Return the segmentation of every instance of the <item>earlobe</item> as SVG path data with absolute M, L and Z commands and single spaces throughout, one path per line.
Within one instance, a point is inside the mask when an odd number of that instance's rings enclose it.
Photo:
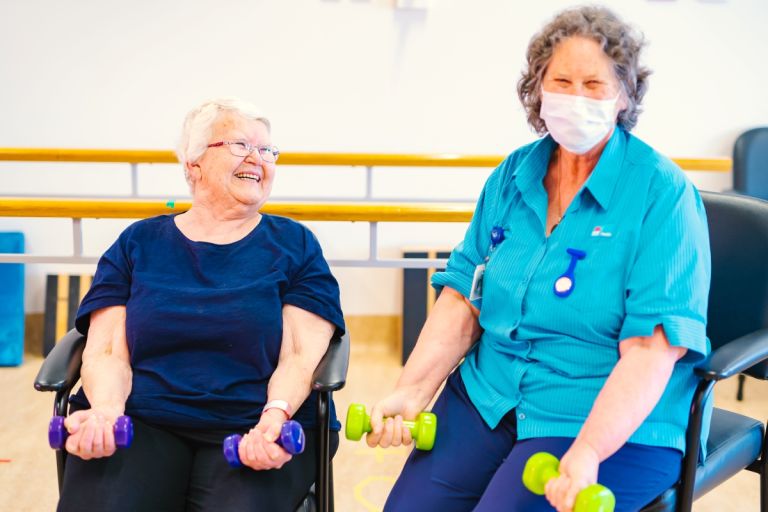
M 196 163 L 187 162 L 186 164 L 187 174 L 191 181 L 195 182 L 200 180 L 202 174 L 200 165 Z
M 629 102 L 625 93 L 621 92 L 619 96 L 618 107 L 618 112 L 619 114 L 627 110 Z

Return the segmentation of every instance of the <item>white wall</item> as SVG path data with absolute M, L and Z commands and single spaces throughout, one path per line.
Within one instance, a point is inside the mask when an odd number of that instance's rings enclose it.
M 64 2 L 50 0 L 0 1 L 0 146 L 143 148 L 169 149 L 175 144 L 181 121 L 189 107 L 210 96 L 237 95 L 262 105 L 273 121 L 275 142 L 285 151 L 436 152 L 505 154 L 532 139 L 514 90 L 529 37 L 559 9 L 577 3 L 559 0 L 531 2 L 438 0 L 414 2 L 428 9 L 395 10 L 382 0 L 190 0 L 183 2 L 88 0 Z M 765 60 L 768 3 L 762 0 L 625 0 L 610 2 L 613 8 L 644 31 L 649 41 L 645 61 L 655 71 L 636 133 L 665 154 L 677 157 L 729 156 L 735 136 L 749 127 L 768 124 L 768 105 L 764 91 L 768 76 Z M 82 172 L 83 164 L 0 164 L 0 194 L 99 193 L 126 195 L 129 185 L 127 166 L 95 165 Z M 476 196 L 488 171 L 384 170 L 377 171 L 375 192 L 384 197 L 415 190 L 443 197 Z M 395 270 L 338 269 L 347 314 L 396 313 L 400 307 L 400 273 Z M 353 197 L 363 194 L 361 174 L 345 169 L 291 170 L 283 167 L 274 195 L 331 193 Z M 67 220 L 0 219 L 0 230 L 24 229 L 30 253 L 71 252 Z M 384 226 L 382 253 L 394 257 L 407 244 L 452 246 L 460 237 L 464 226 L 425 225 L 414 228 Z M 365 256 L 367 246 L 366 226 L 312 224 L 330 257 Z M 169 165 L 142 168 L 141 192 L 176 197 L 186 194 L 181 172 Z M 99 254 L 127 223 L 122 221 L 86 221 L 86 253 Z M 28 267 L 27 310 L 42 311 L 42 276 L 52 267 L 32 265 Z M 727 174 L 691 173 L 699 187 L 717 190 L 731 186 Z M 60 271 L 89 271 L 81 266 Z

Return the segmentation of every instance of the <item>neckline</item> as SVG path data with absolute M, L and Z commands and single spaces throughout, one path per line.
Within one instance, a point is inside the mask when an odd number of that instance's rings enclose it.
M 258 222 L 251 230 L 238 240 L 226 243 L 219 243 L 201 240 L 194 240 L 188 237 L 179 227 L 176 223 L 176 217 L 182 213 L 176 213 L 168 216 L 173 229 L 182 240 L 188 244 L 201 246 L 205 246 L 219 248 L 228 248 L 244 242 L 254 236 L 254 235 L 264 223 L 268 216 L 262 213 Z

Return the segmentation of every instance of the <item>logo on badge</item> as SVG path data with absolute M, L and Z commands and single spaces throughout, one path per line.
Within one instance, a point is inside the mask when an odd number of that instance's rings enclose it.
M 612 226 L 598 226 L 600 225 L 594 227 L 591 233 L 591 237 L 603 237 L 608 238 L 613 236 L 613 230 Z

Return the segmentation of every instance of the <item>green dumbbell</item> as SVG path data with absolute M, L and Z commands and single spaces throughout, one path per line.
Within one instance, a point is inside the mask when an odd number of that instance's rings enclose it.
M 410 430 L 411 436 L 416 441 L 416 448 L 420 450 L 428 451 L 432 449 L 435 441 L 437 424 L 437 419 L 435 414 L 428 412 L 422 412 L 417 417 L 416 421 L 403 420 L 403 425 Z M 368 416 L 363 405 L 359 404 L 350 404 L 346 419 L 345 434 L 347 439 L 356 441 L 361 439 L 364 433 L 372 432 L 369 414 Z
M 525 487 L 535 494 L 544 496 L 546 483 L 551 479 L 559 476 L 559 460 L 554 456 L 545 452 L 540 452 L 531 456 L 526 463 L 523 473 L 522 480 Z M 577 497 L 573 508 L 574 512 L 613 512 L 615 505 L 615 497 L 609 489 L 599 484 L 593 484 L 580 491 Z

